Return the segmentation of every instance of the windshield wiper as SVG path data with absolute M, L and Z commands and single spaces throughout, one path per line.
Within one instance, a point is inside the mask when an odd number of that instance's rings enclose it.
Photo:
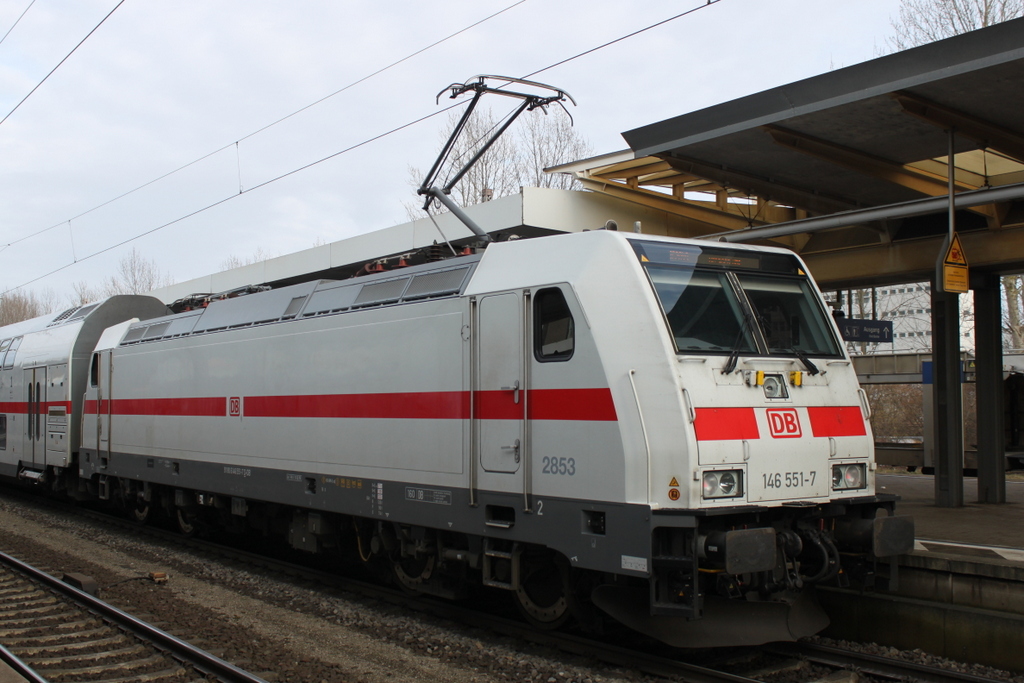
M 807 370 L 808 374 L 813 376 L 819 374 L 820 371 L 814 363 L 808 358 L 804 352 L 797 348 L 793 347 L 782 352 L 791 352 L 801 361 Z
M 726 366 L 722 369 L 721 374 L 729 374 L 735 370 L 741 348 L 745 340 L 745 334 L 752 326 L 755 317 L 750 313 L 744 313 L 744 322 L 740 329 L 736 340 L 731 351 L 727 361 Z

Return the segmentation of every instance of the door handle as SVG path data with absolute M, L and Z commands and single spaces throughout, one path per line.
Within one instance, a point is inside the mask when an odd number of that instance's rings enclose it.
M 520 402 L 520 383 L 517 379 L 512 386 L 501 387 L 501 391 L 512 391 L 513 393 L 514 403 L 517 404 Z
M 520 463 L 520 453 L 521 441 L 517 438 L 512 445 L 502 447 L 503 450 L 514 450 L 514 458 L 516 463 Z

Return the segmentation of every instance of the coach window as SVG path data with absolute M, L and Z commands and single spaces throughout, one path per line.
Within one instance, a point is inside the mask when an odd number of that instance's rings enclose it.
M 567 360 L 572 357 L 574 349 L 574 321 L 562 291 L 556 287 L 538 290 L 534 298 L 534 342 L 536 359 L 543 362 Z
M 5 357 L 7 351 L 11 344 L 12 339 L 4 339 L 0 344 L 0 368 L 4 367 L 3 366 L 3 361 Z
M 13 367 L 15 358 L 16 352 L 19 347 L 23 337 L 15 337 L 11 342 L 2 363 L 3 369 L 9 369 Z

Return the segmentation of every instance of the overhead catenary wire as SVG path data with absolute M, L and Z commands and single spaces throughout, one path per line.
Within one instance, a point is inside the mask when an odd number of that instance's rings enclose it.
M 1 45 L 8 36 L 18 24 L 35 2 L 37 0 L 32 0 L 29 4 L 4 35 L 0 40 Z
M 0 126 L 40 87 L 46 82 L 49 78 L 76 50 L 106 22 L 107 19 L 123 4 L 125 0 L 120 0 L 116 6 L 71 50 L 33 89 L 6 115 L 0 121 Z
M 68 268 L 118 248 L 212 209 L 245 195 L 364 146 L 451 110 L 465 104 L 460 102 L 401 125 L 326 156 L 243 190 L 229 195 L 179 217 L 82 257 L 23 283 L 0 292 L 0 297 L 44 279 Z
M 522 76 L 521 78 L 525 80 L 544 72 L 565 64 L 586 55 L 590 54 L 648 31 L 706 8 L 711 5 L 716 4 L 722 0 L 705 0 L 704 4 L 692 8 L 683 12 L 630 33 L 555 63 Z
M 65 264 L 46 273 L 3 291 L 0 297 L 39 281 L 75 265 L 118 248 L 212 209 L 234 199 L 265 187 L 327 161 L 447 112 L 466 103 L 460 102 L 449 106 L 367 139 L 353 145 L 255 185 L 240 192 L 223 198 L 189 213 L 82 257 L 74 262 Z M 625 35 L 621 37 L 554 63 L 524 76 L 525 79 L 564 64 L 655 28 L 677 19 L 690 15 L 699 10 L 717 3 L 722 0 L 706 0 L 706 3 Z
M 518 0 L 509 5 L 419 49 L 344 86 L 327 95 L 249 133 L 230 143 L 226 144 L 191 161 L 71 217 L 53 225 L 28 234 L 0 246 L 0 251 L 60 227 L 68 220 L 76 220 L 144 189 L 233 147 L 237 150 L 239 143 L 249 139 L 289 119 L 405 62 L 525 3 L 528 0 Z

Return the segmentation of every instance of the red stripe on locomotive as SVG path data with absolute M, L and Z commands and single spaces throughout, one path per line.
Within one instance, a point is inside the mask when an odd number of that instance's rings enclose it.
M 753 408 L 695 408 L 696 418 L 694 425 L 697 441 L 732 440 L 746 439 L 755 440 L 760 438 L 759 430 Z
M 362 394 L 267 396 L 249 396 L 242 399 L 242 414 L 247 417 L 404 419 L 466 419 L 470 418 L 469 391 Z M 580 421 L 616 421 L 617 417 L 610 391 L 606 389 L 555 389 L 533 390 L 529 392 L 529 418 L 535 420 Z M 99 413 L 136 416 L 207 416 L 214 417 L 227 415 L 227 397 L 198 397 L 196 398 L 114 399 L 111 407 L 106 400 L 101 402 Z M 523 420 L 523 402 L 515 403 L 513 391 L 496 391 L 476 392 L 476 418 L 492 420 Z M 97 414 L 97 401 L 86 401 L 85 414 Z
M 865 436 L 867 432 L 860 406 L 848 406 L 836 407 L 807 407 L 813 436 L 820 437 Z

